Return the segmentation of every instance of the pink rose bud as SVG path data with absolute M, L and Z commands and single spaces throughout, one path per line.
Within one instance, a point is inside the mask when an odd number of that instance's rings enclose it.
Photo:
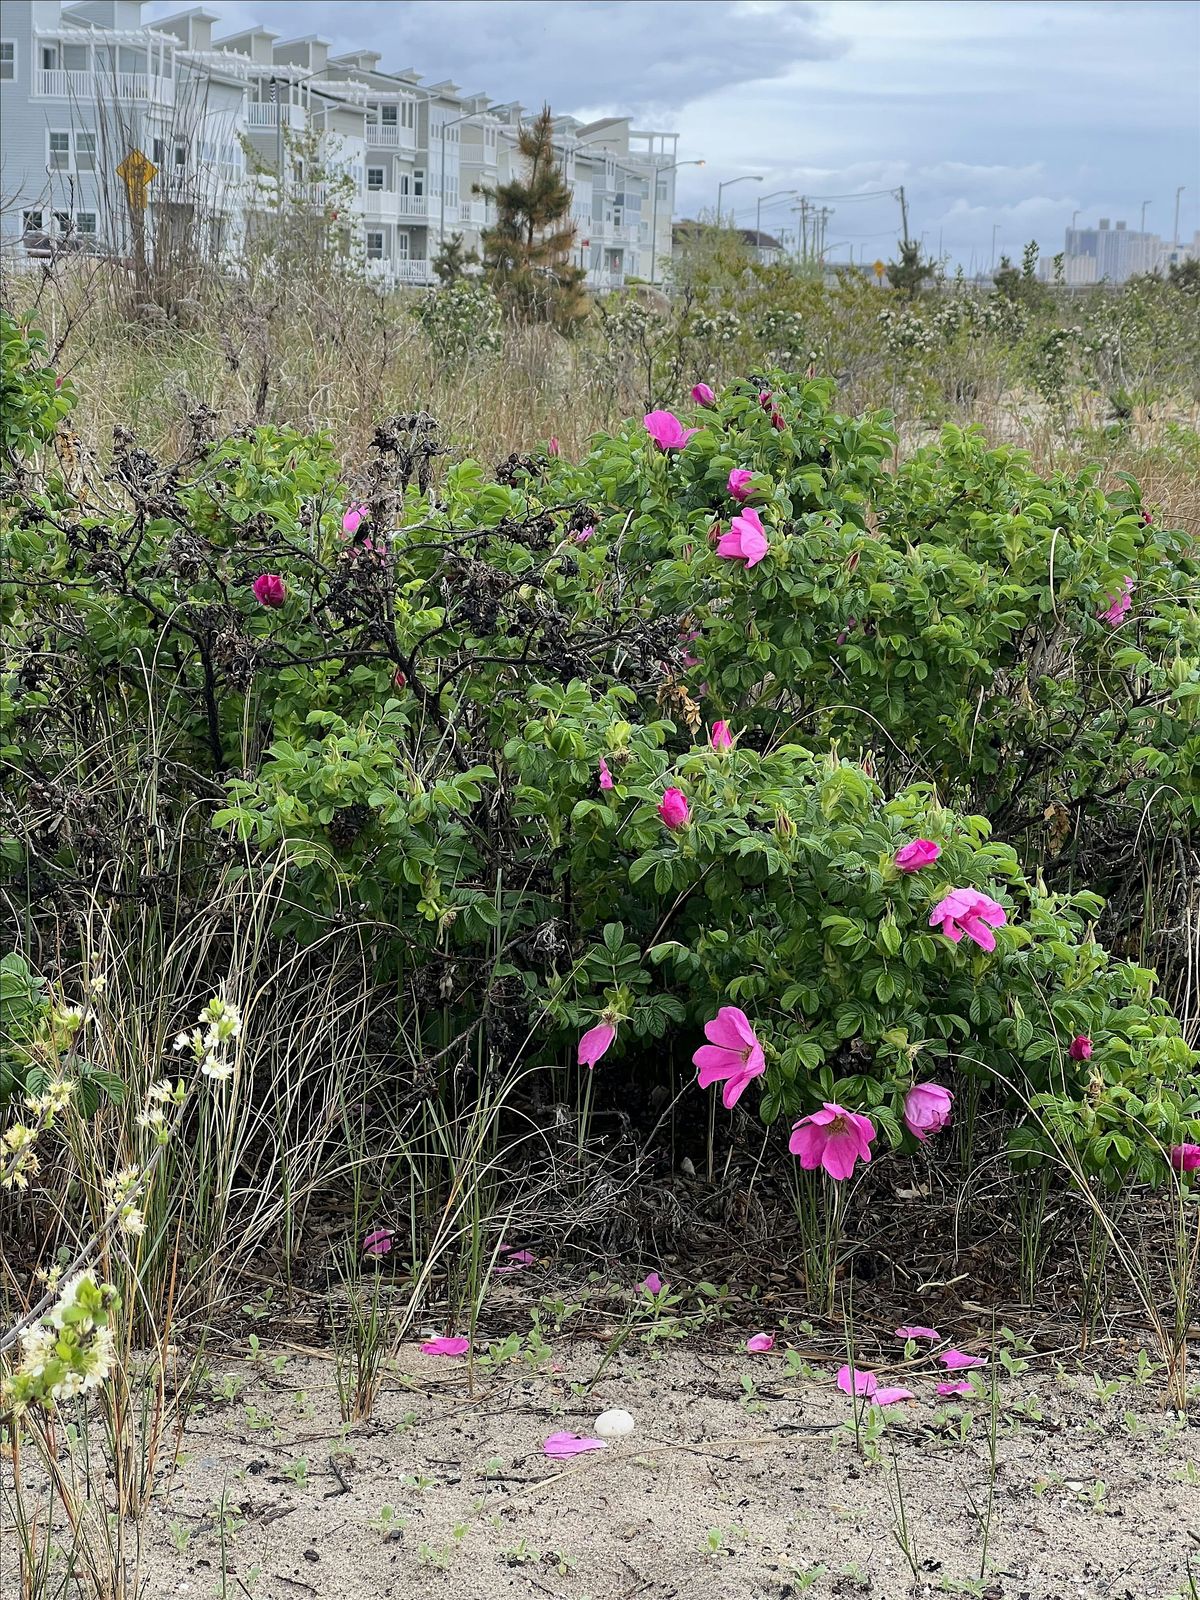
M 407 681 L 407 677 L 405 673 L 402 669 L 397 669 L 393 676 L 393 683 L 396 689 L 402 690 L 406 687 Z
M 252 590 L 259 603 L 267 607 L 276 608 L 283 606 L 287 596 L 287 588 L 282 578 L 277 575 L 263 573 L 253 581 Z
M 606 759 L 602 757 L 599 762 L 599 788 L 603 791 L 613 790 L 614 782 Z
M 903 1116 L 906 1125 L 911 1133 L 922 1142 L 932 1133 L 938 1132 L 949 1123 L 953 1096 L 950 1091 L 934 1083 L 926 1083 L 912 1086 L 905 1097 Z
M 771 417 L 771 424 L 774 429 L 778 431 L 782 431 L 786 428 L 786 423 L 783 415 L 777 410 L 773 410 Z
M 941 848 L 936 842 L 918 838 L 903 847 L 895 855 L 895 864 L 902 872 L 915 872 L 933 863 L 940 856 Z
M 667 827 L 673 830 L 683 827 L 688 823 L 690 816 L 689 804 L 683 791 L 676 787 L 667 787 L 658 808 L 660 818 Z
M 365 505 L 359 504 L 350 507 L 343 516 L 342 523 L 343 532 L 347 537 L 354 536 L 362 522 L 368 515 L 368 509 Z
M 714 750 L 728 750 L 733 748 L 733 740 L 725 720 L 718 720 L 713 723 L 710 734 L 710 744 Z
M 1200 1168 L 1200 1145 L 1192 1143 L 1184 1143 L 1171 1148 L 1169 1155 L 1170 1164 L 1175 1171 L 1182 1174 L 1192 1172 Z
M 698 404 L 707 407 L 715 406 L 715 394 L 711 387 L 705 383 L 701 382 L 693 386 L 690 397 Z
M 559 457 L 561 454 L 561 446 L 559 441 L 556 436 L 551 436 L 548 442 L 548 453 L 553 457 Z
M 772 410 L 773 396 L 771 390 L 762 390 L 758 396 L 758 402 L 761 408 L 767 411 Z
M 1068 1055 L 1073 1061 L 1081 1062 L 1089 1060 L 1093 1053 L 1093 1043 L 1090 1037 L 1085 1035 L 1079 1035 L 1073 1039 L 1068 1049 Z

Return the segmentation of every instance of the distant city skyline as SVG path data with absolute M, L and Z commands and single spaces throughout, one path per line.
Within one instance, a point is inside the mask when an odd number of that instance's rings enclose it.
M 824 199 L 906 187 L 913 235 L 967 270 L 987 270 L 1001 253 L 1016 258 L 1031 237 L 1050 255 L 1061 249 L 1073 216 L 1093 227 L 1103 215 L 1138 229 L 1144 201 L 1147 230 L 1171 238 L 1176 185 L 1184 184 L 1179 235 L 1189 242 L 1200 225 L 1200 2 L 1188 0 L 750 0 L 690 6 L 668 0 L 580 0 L 556 6 L 535 0 L 208 0 L 220 34 L 256 22 L 285 36 L 320 33 L 339 51 L 371 45 L 386 71 L 413 67 L 429 82 L 449 77 L 461 86 L 588 119 L 626 113 L 679 132 L 679 156 L 706 161 L 678 173 L 678 214 L 715 210 L 718 182 L 758 176 L 725 190 L 723 213 L 752 228 L 761 196 L 763 229 L 778 236 L 796 227 L 789 189 L 833 207 L 826 237 L 831 261 L 889 255 L 900 230 L 899 206 L 889 196 Z M 179 10 L 180 0 L 149 0 L 145 21 Z

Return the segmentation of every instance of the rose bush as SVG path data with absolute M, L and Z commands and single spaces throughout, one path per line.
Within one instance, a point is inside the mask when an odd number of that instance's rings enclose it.
M 974 1075 L 1013 1108 L 1013 1152 L 1028 1160 L 1065 1146 L 1105 1181 L 1168 1176 L 1167 1150 L 1200 1135 L 1195 1059 L 1146 967 L 1109 956 L 1097 941 L 1102 898 L 1141 850 L 1141 817 L 1185 847 L 1200 804 L 1197 567 L 1185 537 L 1145 520 L 1135 484 L 1108 498 L 1092 479 L 1040 480 L 1019 455 L 954 431 L 895 469 L 886 418 L 838 416 L 829 385 L 770 374 L 730 386 L 685 418 L 635 420 L 575 464 L 558 455 L 454 465 L 434 492 L 430 418 L 400 416 L 381 426 L 364 473 L 347 486 L 325 442 L 274 428 L 194 445 L 190 459 L 164 467 L 120 439 L 104 497 L 47 478 L 24 492 L 7 516 L 6 620 L 18 642 L 5 667 L 6 761 L 19 780 L 6 823 L 6 861 L 43 904 L 96 890 L 127 895 L 131 912 L 164 889 L 121 845 L 138 816 L 96 820 L 103 800 L 79 778 L 88 728 L 116 725 L 136 764 L 151 754 L 160 778 L 155 825 L 178 832 L 173 889 L 196 896 L 220 851 L 286 852 L 292 890 L 276 936 L 303 939 L 348 918 L 373 942 L 380 981 L 406 995 L 410 1049 L 455 1071 L 482 1072 L 493 1055 L 573 1060 L 582 1036 L 595 1074 L 669 1046 L 686 1062 L 722 1006 L 746 1015 L 764 1056 L 740 1102 L 770 1122 L 808 1118 L 829 1105 L 870 1117 L 885 1144 L 914 1146 L 945 1123 L 913 1088 Z M 1132 611 L 1115 626 L 1100 617 L 1129 579 Z

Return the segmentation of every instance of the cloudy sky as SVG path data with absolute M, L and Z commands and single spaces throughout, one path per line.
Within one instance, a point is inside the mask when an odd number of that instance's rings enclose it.
M 1053 254 L 1077 209 L 1082 224 L 1106 215 L 1137 228 L 1145 200 L 1147 230 L 1171 236 L 1177 185 L 1184 184 L 1179 234 L 1187 240 L 1200 226 L 1200 0 L 204 0 L 222 19 L 217 34 L 256 21 L 286 37 L 318 32 L 338 50 L 367 47 L 381 51 L 384 70 L 414 67 L 430 82 L 449 77 L 464 88 L 584 117 L 632 113 L 640 125 L 679 132 L 679 157 L 706 161 L 678 172 L 680 215 L 714 207 L 717 182 L 746 173 L 763 176 L 726 192 L 724 207 L 752 226 L 756 196 L 790 188 L 817 199 L 906 186 L 912 232 L 966 268 L 989 266 L 993 248 L 1015 256 L 1031 237 Z M 831 259 L 872 259 L 894 247 L 899 218 L 895 202 L 883 199 L 829 199 Z M 763 229 L 795 226 L 791 198 L 763 200 Z M 186 0 L 152 0 L 145 20 L 181 9 Z

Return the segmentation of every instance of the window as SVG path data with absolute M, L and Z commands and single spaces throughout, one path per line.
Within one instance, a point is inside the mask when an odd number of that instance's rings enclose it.
M 366 235 L 366 259 L 371 260 L 382 260 L 384 256 L 384 234 L 382 230 L 367 230 Z
M 366 170 L 366 182 L 368 190 L 383 190 L 385 186 L 385 169 L 380 166 L 368 166 Z
M 70 212 L 57 210 L 52 213 L 53 231 L 61 235 L 69 234 L 72 230 L 72 217 Z
M 57 45 L 43 46 L 41 52 L 41 63 L 43 71 L 56 71 L 59 67 L 59 53 Z
M 16 80 L 16 47 L 14 41 L 0 41 L 0 82 L 11 82 Z
M 384 104 L 381 109 L 381 121 L 384 126 L 396 126 L 398 123 L 398 107 L 395 105 L 390 105 Z
M 22 213 L 23 219 L 23 234 L 40 233 L 43 228 L 43 214 L 41 209 L 35 210 L 26 210 Z
M 415 102 L 410 100 L 400 103 L 400 125 L 408 129 L 413 129 L 415 125 Z
M 165 141 L 161 138 L 157 137 L 153 139 L 152 150 L 152 160 L 155 165 L 161 168 L 165 160 Z
M 79 235 L 95 236 L 97 232 L 97 214 L 93 211 L 81 211 L 76 214 L 76 228 Z
M 173 161 L 176 169 L 180 169 L 186 166 L 186 144 L 181 142 L 175 142 L 173 152 Z
M 75 134 L 76 169 L 80 171 L 90 171 L 95 169 L 96 135 L 93 131 L 77 130 Z
M 410 234 L 406 231 L 401 231 L 397 233 L 396 248 L 397 260 L 406 261 L 410 258 Z
M 71 136 L 69 131 L 51 131 L 48 136 L 49 140 L 49 167 L 53 169 L 69 169 L 71 164 Z
M 424 169 L 415 169 L 413 175 L 413 192 L 414 196 L 420 197 L 425 194 L 425 173 Z
M 459 197 L 458 182 L 458 176 L 453 174 L 448 174 L 446 180 L 446 197 L 448 205 L 457 205 Z

